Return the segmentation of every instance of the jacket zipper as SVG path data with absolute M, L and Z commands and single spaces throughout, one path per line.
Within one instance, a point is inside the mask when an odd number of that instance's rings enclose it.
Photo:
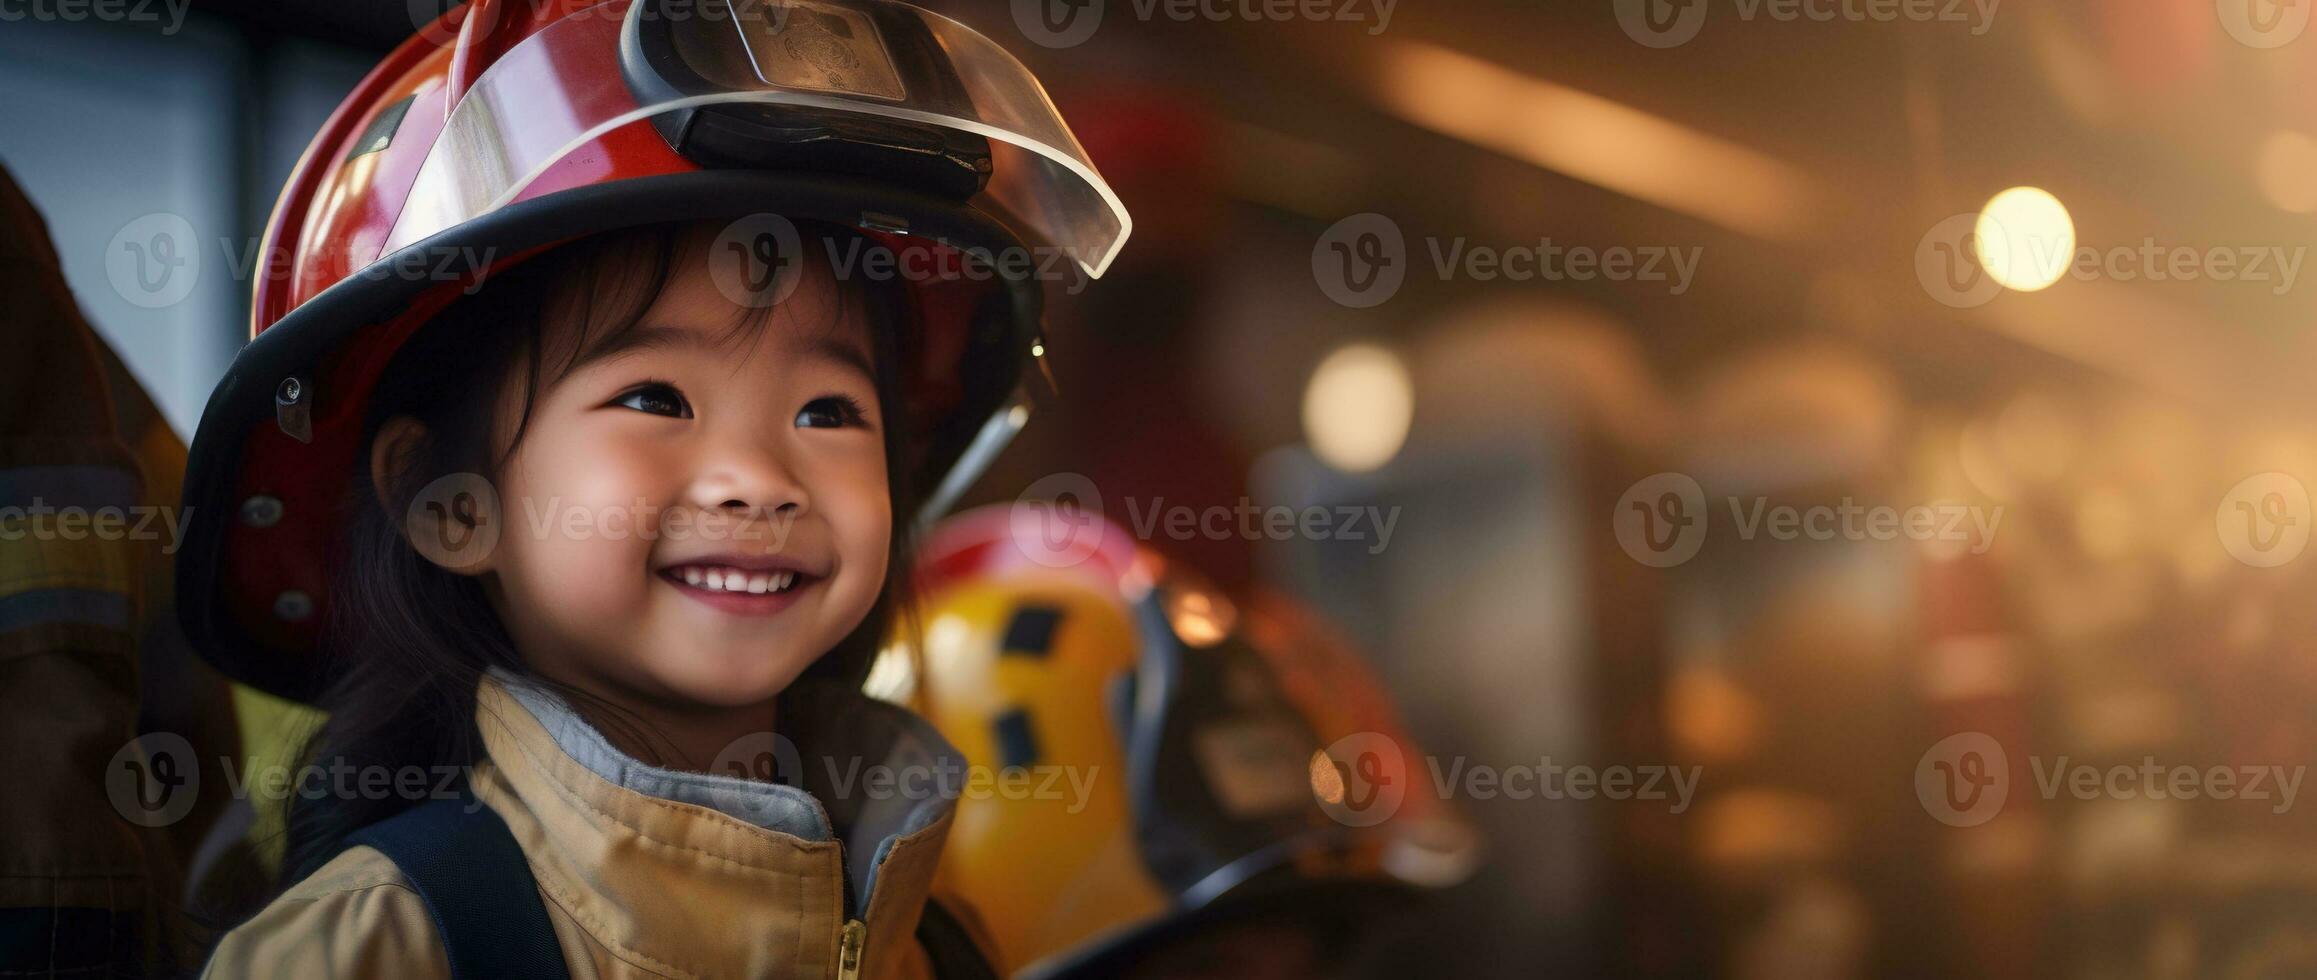
M 844 925 L 840 939 L 838 974 L 839 980 L 855 980 L 859 977 L 861 961 L 866 940 L 867 925 L 859 919 L 848 919 Z
M 837 980 L 857 980 L 866 943 L 867 925 L 862 919 L 851 917 L 856 903 L 851 877 L 844 864 L 843 855 L 844 845 L 839 842 L 839 867 L 841 912 L 846 918 L 839 937 Z

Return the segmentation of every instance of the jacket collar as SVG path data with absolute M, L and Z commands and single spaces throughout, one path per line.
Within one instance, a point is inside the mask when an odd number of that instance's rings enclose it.
M 833 975 L 845 920 L 863 919 L 869 934 L 861 976 L 886 977 L 910 942 L 948 831 L 958 783 L 941 775 L 963 771 L 963 759 L 928 723 L 907 711 L 836 684 L 810 685 L 790 699 L 788 727 L 807 747 L 768 733 L 726 752 L 751 768 L 769 756 L 786 784 L 652 767 L 620 751 L 553 692 L 520 678 L 494 671 L 477 690 L 478 724 L 490 762 L 476 771 L 477 792 L 509 822 L 549 897 L 611 955 L 657 971 L 702 976 Z

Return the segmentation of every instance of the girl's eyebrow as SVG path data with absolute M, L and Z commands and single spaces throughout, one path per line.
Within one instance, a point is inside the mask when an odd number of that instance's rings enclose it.
M 873 379 L 875 374 L 868 354 L 860 345 L 843 340 L 831 333 L 823 333 L 813 339 L 809 349 L 816 354 L 857 370 L 862 376 Z

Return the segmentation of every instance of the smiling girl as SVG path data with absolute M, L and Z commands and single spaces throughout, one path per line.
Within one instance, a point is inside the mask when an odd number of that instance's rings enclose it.
M 186 626 L 208 657 L 240 680 L 327 711 L 306 761 L 352 778 L 302 788 L 291 808 L 280 892 L 218 945 L 211 976 L 914 976 L 977 969 L 954 918 L 927 900 L 953 809 L 940 779 L 901 778 L 898 793 L 846 778 L 868 765 L 917 776 L 957 771 L 956 754 L 922 719 L 859 692 L 902 596 L 898 579 L 919 489 L 952 494 L 1024 418 L 1017 384 L 1037 345 L 1039 263 L 998 261 L 1035 245 L 1062 250 L 1098 276 L 1127 234 L 1126 219 L 1030 76 L 999 48 L 957 24 L 887 0 L 748 4 L 707 20 L 646 0 L 573 8 L 478 1 L 423 29 L 356 89 L 291 178 L 268 235 L 295 260 L 257 286 L 257 334 L 213 397 L 193 446 L 187 493 L 192 528 L 179 565 Z M 442 248 L 515 258 L 466 278 L 371 274 Z M 455 793 L 412 792 L 402 773 L 460 771 Z

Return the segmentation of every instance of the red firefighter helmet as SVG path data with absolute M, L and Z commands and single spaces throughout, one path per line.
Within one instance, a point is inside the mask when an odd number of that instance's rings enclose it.
M 329 679 L 313 649 L 330 600 L 329 570 L 372 387 L 405 340 L 482 278 L 551 247 L 602 231 L 662 222 L 763 220 L 755 246 L 796 249 L 793 220 L 853 226 L 899 256 L 911 316 L 901 343 L 906 409 L 921 440 L 903 463 L 941 501 L 953 496 L 1027 416 L 1020 384 L 1038 339 L 1041 276 L 1063 267 L 1099 277 L 1126 240 L 1131 222 L 1032 75 L 995 43 L 951 20 L 889 0 L 476 0 L 420 28 L 355 88 L 300 159 L 270 218 L 253 303 L 252 337 L 212 395 L 191 448 L 186 485 L 189 530 L 178 560 L 181 619 L 197 646 L 231 677 L 275 693 L 306 700 Z

